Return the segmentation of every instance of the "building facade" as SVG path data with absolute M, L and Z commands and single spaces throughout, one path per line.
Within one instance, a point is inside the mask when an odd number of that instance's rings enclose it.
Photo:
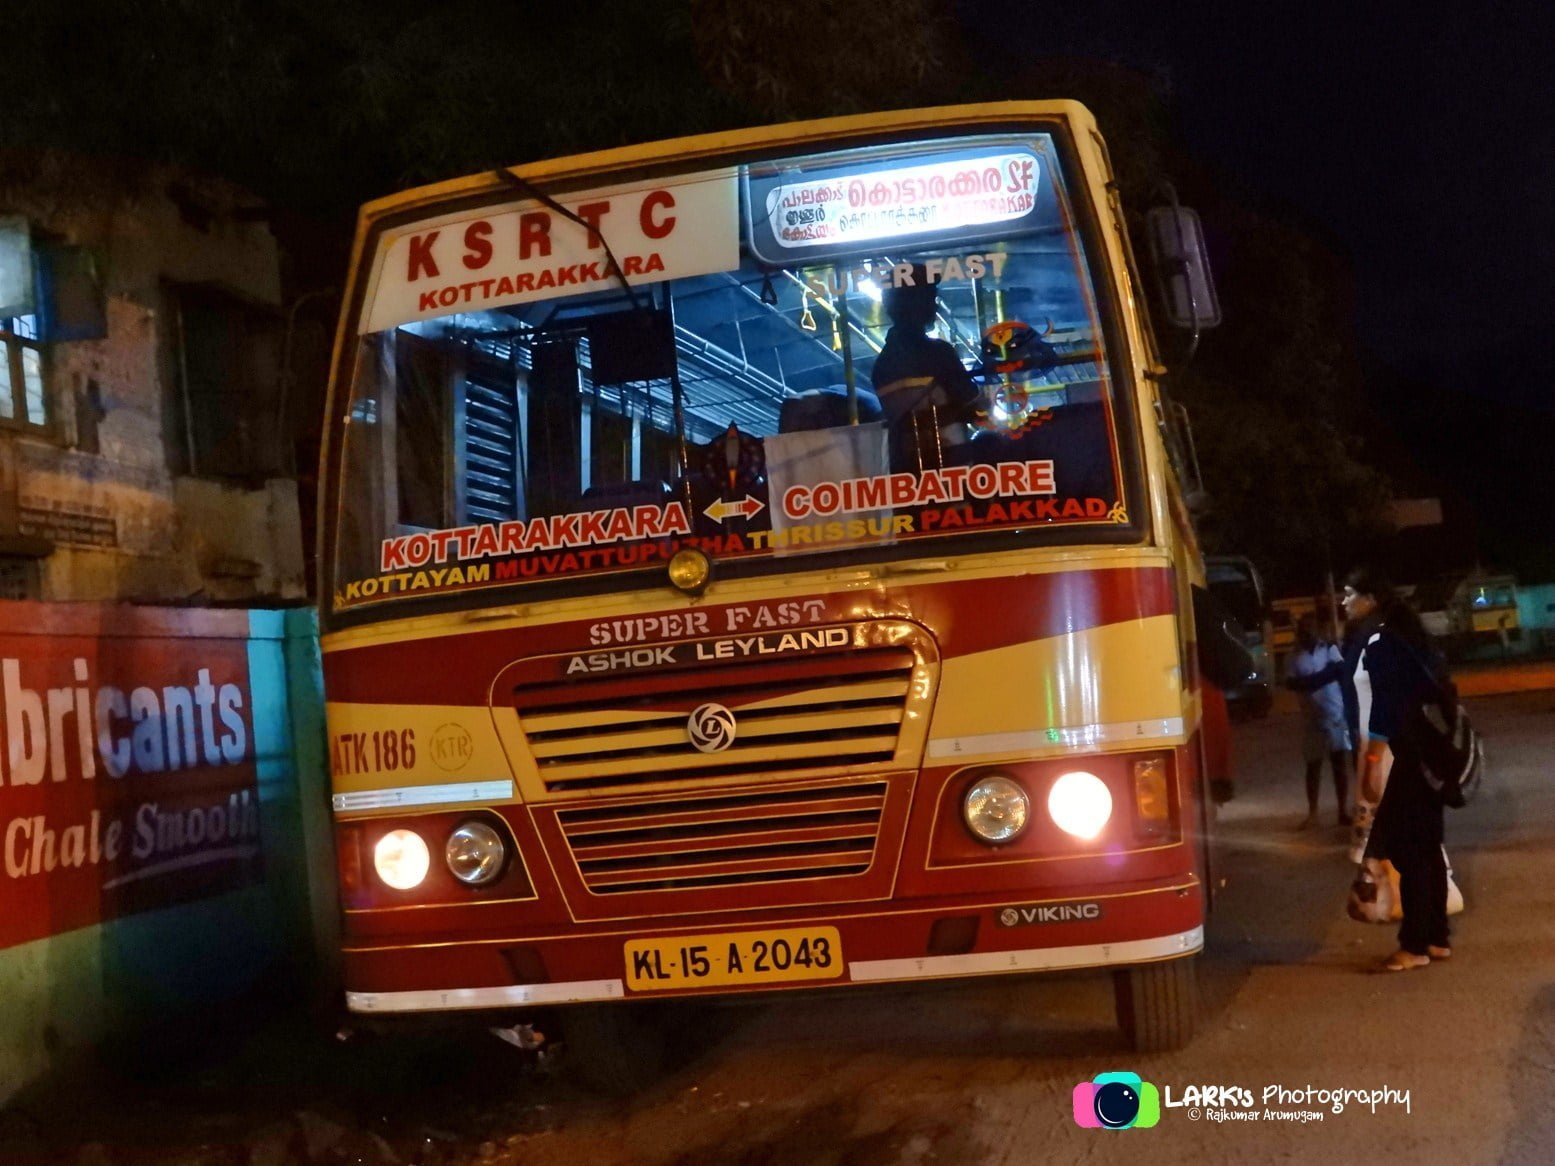
M 306 598 L 305 568 L 291 443 L 285 418 L 290 321 L 282 300 L 280 254 L 260 204 L 229 184 L 167 171 L 107 176 L 95 162 L 52 160 L 31 168 L 9 166 L 0 185 L 0 598 L 210 605 L 270 604 Z

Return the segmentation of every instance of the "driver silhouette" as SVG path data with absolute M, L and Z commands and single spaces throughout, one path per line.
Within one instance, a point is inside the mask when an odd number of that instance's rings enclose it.
M 969 440 L 968 428 L 981 394 L 950 343 L 926 335 L 937 315 L 937 293 L 921 263 L 912 268 L 912 282 L 886 288 L 881 299 L 892 324 L 873 369 L 872 380 L 889 428 L 892 468 L 899 471 L 943 466 L 947 448 L 963 445 Z

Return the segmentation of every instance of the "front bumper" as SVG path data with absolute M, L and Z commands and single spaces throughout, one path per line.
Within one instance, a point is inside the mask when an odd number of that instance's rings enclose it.
M 1198 878 L 1181 875 L 1153 881 L 1035 899 L 1010 896 L 946 899 L 929 906 L 915 904 L 859 905 L 848 911 L 731 913 L 673 921 L 646 920 L 638 927 L 578 928 L 567 934 L 346 947 L 343 953 L 347 1006 L 357 1014 L 381 1014 L 522 1008 L 591 1001 L 741 994 L 845 985 L 1127 965 L 1181 957 L 1203 946 L 1204 894 Z M 626 984 L 626 944 L 651 939 L 686 939 L 733 932 L 763 932 L 807 927 L 836 927 L 841 943 L 841 973 L 811 980 L 634 991 Z

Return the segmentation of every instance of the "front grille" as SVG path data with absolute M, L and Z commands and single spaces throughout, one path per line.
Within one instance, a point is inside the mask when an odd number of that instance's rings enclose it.
M 518 685 L 512 693 L 527 747 L 547 792 L 629 788 L 647 783 L 722 777 L 788 775 L 866 767 L 888 768 L 897 760 L 905 711 L 918 660 L 912 648 L 901 642 L 879 646 L 845 646 L 753 663 L 705 663 L 625 676 L 610 675 Z M 721 703 L 735 714 L 737 725 L 735 744 L 720 752 L 699 753 L 688 739 L 687 719 L 703 703 Z
M 877 780 L 738 795 L 667 799 L 605 807 L 558 810 L 557 819 L 586 889 L 597 896 L 649 891 L 707 889 L 864 875 L 873 860 L 886 800 L 887 782 Z

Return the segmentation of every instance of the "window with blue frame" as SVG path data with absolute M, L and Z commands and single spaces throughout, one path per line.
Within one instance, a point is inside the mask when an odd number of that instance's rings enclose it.
M 40 342 L 37 315 L 0 317 L 0 423 L 44 429 L 49 422 L 45 384 L 45 346 Z

